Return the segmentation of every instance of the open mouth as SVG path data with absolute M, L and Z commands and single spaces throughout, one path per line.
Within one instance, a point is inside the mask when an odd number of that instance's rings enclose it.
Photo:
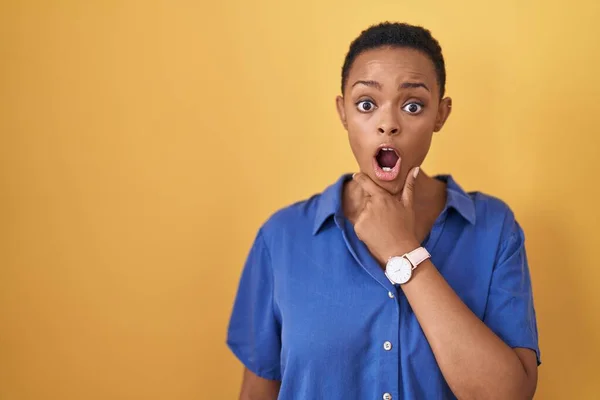
M 396 164 L 400 157 L 398 155 L 395 149 L 391 148 L 381 147 L 375 157 L 377 161 L 378 165 L 382 170 L 386 172 L 390 172 Z
M 380 180 L 389 181 L 394 180 L 398 175 L 400 168 L 401 158 L 396 149 L 387 145 L 383 145 L 378 148 L 373 160 L 373 163 L 375 174 Z

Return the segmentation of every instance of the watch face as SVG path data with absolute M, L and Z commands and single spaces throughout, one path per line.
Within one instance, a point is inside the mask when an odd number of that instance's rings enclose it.
M 412 267 L 409 261 L 403 257 L 393 257 L 388 263 L 386 267 L 386 273 L 390 279 L 394 282 L 398 284 L 403 284 L 409 281 L 411 277 L 412 273 Z

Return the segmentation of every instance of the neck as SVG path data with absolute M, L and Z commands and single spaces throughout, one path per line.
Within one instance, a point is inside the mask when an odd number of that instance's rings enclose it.
M 445 203 L 445 184 L 438 180 L 429 176 L 422 169 L 415 183 L 415 194 L 414 205 L 416 214 L 426 214 L 433 208 L 437 209 L 440 205 Z M 353 223 L 361 212 L 367 200 L 367 196 L 359 185 L 351 180 L 344 185 L 343 196 L 343 207 L 344 215 Z M 393 196 L 401 200 L 402 192 L 393 194 Z

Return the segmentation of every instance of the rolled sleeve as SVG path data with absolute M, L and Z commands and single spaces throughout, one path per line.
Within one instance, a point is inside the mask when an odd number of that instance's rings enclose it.
M 507 234 L 499 252 L 492 276 L 487 304 L 483 322 L 508 345 L 513 348 L 519 347 L 533 349 L 536 353 L 538 366 L 541 362 L 540 353 L 538 342 L 538 335 L 531 281 L 524 241 L 524 234 L 518 223 L 511 218 Z
M 227 345 L 239 360 L 253 373 L 265 379 L 276 380 L 281 380 L 280 363 L 281 342 L 280 335 L 280 325 L 275 315 L 273 295 L 273 273 L 268 249 L 265 244 L 262 231 L 259 231 L 247 258 L 241 277 L 228 328 Z

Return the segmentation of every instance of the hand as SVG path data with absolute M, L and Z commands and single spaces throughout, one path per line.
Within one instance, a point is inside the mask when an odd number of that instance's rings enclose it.
M 358 238 L 366 244 L 372 254 L 382 265 L 386 264 L 389 257 L 398 256 L 415 249 L 420 246 L 415 233 L 415 213 L 413 207 L 414 188 L 417 175 L 419 171 L 419 166 L 410 171 L 406 179 L 402 194 L 400 199 L 393 196 L 370 179 L 366 174 L 360 173 L 355 174 L 353 179 L 359 184 L 368 197 L 366 203 L 355 223 L 354 228 Z

